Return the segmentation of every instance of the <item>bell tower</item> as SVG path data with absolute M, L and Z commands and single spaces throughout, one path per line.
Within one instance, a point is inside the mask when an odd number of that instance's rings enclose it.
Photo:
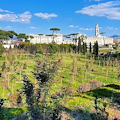
M 99 36 L 99 27 L 97 22 L 95 29 L 95 35 L 96 37 Z

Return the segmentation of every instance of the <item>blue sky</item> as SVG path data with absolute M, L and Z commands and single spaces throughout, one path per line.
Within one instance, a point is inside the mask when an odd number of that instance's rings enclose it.
M 105 32 L 106 34 L 105 35 L 109 37 L 115 34 L 120 35 L 120 0 L 111 0 L 113 1 L 107 0 L 0 0 L 0 29 L 5 30 L 13 30 L 17 32 L 18 33 L 35 34 L 40 34 L 38 33 L 45 34 L 51 34 L 50 28 L 55 27 L 60 29 L 59 33 L 61 33 L 65 35 L 67 34 L 74 33 L 79 33 L 77 32 L 83 33 L 90 37 L 90 36 L 94 36 L 95 31 L 94 30 L 96 23 L 98 23 L 100 28 L 100 32 Z

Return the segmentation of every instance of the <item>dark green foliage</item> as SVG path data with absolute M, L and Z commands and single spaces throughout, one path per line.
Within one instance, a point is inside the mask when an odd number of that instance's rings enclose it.
M 103 108 L 99 107 L 98 104 L 99 100 L 97 96 L 95 96 L 94 104 L 95 106 L 94 107 L 96 111 L 96 114 L 95 114 L 90 117 L 94 120 L 108 120 L 108 116 L 109 116 L 108 112 L 106 112 L 107 102 L 103 102 L 102 105 L 103 103 Z
M 91 54 L 92 50 L 91 41 L 89 47 L 89 51 Z
M 4 39 L 13 38 L 14 35 L 17 36 L 17 33 L 13 31 L 8 31 L 0 30 L 0 39 Z
M 30 44 L 28 48 L 28 51 L 32 54 L 36 54 L 37 53 L 37 49 L 36 45 L 32 44 Z
M 2 107 L 4 102 L 4 101 L 5 100 L 0 98 L 0 111 Z
M 61 30 L 58 28 L 52 28 L 49 30 L 52 30 L 54 34 L 54 31 L 56 31 L 56 32 Z
M 30 40 L 25 40 L 25 42 L 30 43 Z
M 37 48 L 37 53 L 43 54 L 43 45 L 41 44 L 35 44 Z
M 4 103 L 5 100 L 0 98 L 0 120 L 4 120 L 4 112 L 2 111 L 2 107 Z
M 48 46 L 50 54 L 55 53 L 59 51 L 59 47 L 58 44 L 57 44 L 53 41 L 52 43 L 48 44 Z
M 78 53 L 82 52 L 81 40 L 79 36 L 78 43 Z
M 99 46 L 98 48 L 98 44 L 97 40 L 94 44 L 93 49 L 93 54 L 96 56 L 98 56 L 98 52 Z
M 23 76 L 23 80 L 24 84 L 23 91 L 26 97 L 26 101 L 29 114 L 32 119 L 37 120 L 44 120 L 51 116 L 51 113 L 53 118 L 56 118 L 56 114 L 58 119 L 59 114 L 59 110 L 56 108 L 59 106 L 57 106 L 53 109 L 49 107 L 51 106 L 49 106 L 46 98 L 49 93 L 49 90 L 52 83 L 52 80 L 58 68 L 57 62 L 53 62 L 50 64 L 46 63 L 46 61 L 39 60 L 37 61 L 36 72 L 33 72 L 34 75 L 37 81 L 37 83 L 35 84 L 31 83 L 27 76 L 25 75 Z M 53 113 L 52 111 L 53 110 Z
M 83 42 L 83 51 L 82 49 L 84 55 L 86 52 L 86 43 Z
M 25 33 L 19 33 L 17 37 L 19 39 L 23 39 L 27 40 L 28 39 L 28 35 L 27 37 Z
M 0 44 L 0 57 L 4 51 L 4 48 L 2 44 Z
M 8 37 L 3 35 L 0 35 L 0 39 L 8 39 Z

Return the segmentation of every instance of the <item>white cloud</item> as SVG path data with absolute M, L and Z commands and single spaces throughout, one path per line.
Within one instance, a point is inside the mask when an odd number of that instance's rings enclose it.
M 78 28 L 79 26 L 70 25 L 70 26 L 67 27 L 74 28 Z
M 11 26 L 6 26 L 5 29 L 11 29 Z
M 32 36 L 36 35 L 37 34 L 30 33 L 27 35 Z
M 109 1 L 111 2 L 101 3 L 100 3 L 96 5 L 92 5 L 82 8 L 82 9 L 75 12 L 76 13 L 86 14 L 90 16 L 106 17 L 109 19 L 113 19 L 120 20 L 120 9 L 119 4 L 120 6 L 120 1 Z
M 32 16 L 30 12 L 28 11 L 25 12 L 21 14 L 16 14 L 10 13 L 4 14 L 0 14 L 0 21 L 14 22 L 25 23 L 30 23 L 30 20 Z
M 47 13 L 35 13 L 34 15 L 38 17 L 41 17 L 43 19 L 49 19 L 53 17 L 57 17 L 57 15 L 53 13 L 49 14 Z
M 97 2 L 103 1 L 101 0 L 93 0 Z
M 106 29 L 111 30 L 118 30 L 118 28 L 111 27 L 107 26 L 109 27 L 106 27 Z
M 79 28 L 80 30 L 89 31 L 96 30 L 93 28 Z
M 32 29 L 37 29 L 37 27 L 29 27 Z
M 4 10 L 0 8 L 0 12 L 4 12 L 13 13 L 13 12 L 6 10 Z

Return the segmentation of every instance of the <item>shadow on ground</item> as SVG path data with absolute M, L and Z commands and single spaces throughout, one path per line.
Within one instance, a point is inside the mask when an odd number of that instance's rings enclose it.
M 3 107 L 0 112 L 1 113 L 0 116 L 0 120 L 10 120 L 20 114 L 24 112 L 21 108 L 7 108 Z

